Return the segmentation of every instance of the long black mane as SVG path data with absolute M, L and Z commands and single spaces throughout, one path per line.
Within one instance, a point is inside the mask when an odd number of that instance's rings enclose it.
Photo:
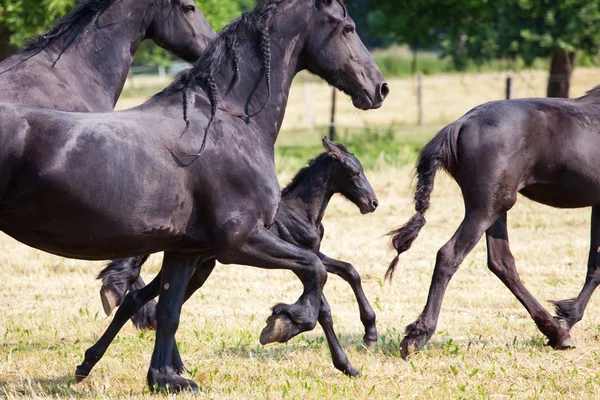
M 205 147 L 207 134 L 214 121 L 219 101 L 219 94 L 215 79 L 215 72 L 231 61 L 234 74 L 228 88 L 228 92 L 240 80 L 240 67 L 238 49 L 238 41 L 242 36 L 246 41 L 248 36 L 253 36 L 259 39 L 262 73 L 266 80 L 268 96 L 261 108 L 250 115 L 248 100 L 244 110 L 238 116 L 247 120 L 261 112 L 267 103 L 271 93 L 271 56 L 269 31 L 273 18 L 273 14 L 278 5 L 288 0 L 261 0 L 255 9 L 234 20 L 221 30 L 209 45 L 205 52 L 194 64 L 191 68 L 181 72 L 167 88 L 157 95 L 170 95 L 182 91 L 183 105 L 183 117 L 186 124 L 186 131 L 189 124 L 187 113 L 188 91 L 195 88 L 200 87 L 207 92 L 211 106 L 211 116 L 205 131 L 200 151 L 195 155 L 199 155 Z M 330 0 L 336 1 L 343 7 L 344 15 L 348 14 L 343 0 Z
M 307 175 L 312 174 L 311 169 L 317 164 L 321 161 L 329 157 L 328 152 L 323 152 L 314 158 L 308 161 L 308 164 L 304 167 L 300 169 L 292 179 L 288 185 L 282 189 L 281 194 L 282 197 L 301 184 L 306 180 Z M 351 154 L 348 150 L 344 144 L 339 143 L 335 143 L 336 146 L 346 153 Z
M 74 43 L 80 39 L 91 25 L 110 7 L 118 0 L 80 0 L 79 4 L 68 14 L 61 18 L 49 32 L 38 36 L 26 46 L 22 48 L 20 52 L 37 51 L 41 51 L 56 39 L 64 34 L 69 34 L 69 39 L 62 50 L 63 53 Z

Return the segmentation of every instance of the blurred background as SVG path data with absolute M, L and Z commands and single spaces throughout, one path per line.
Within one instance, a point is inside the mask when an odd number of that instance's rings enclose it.
M 308 74 L 300 74 L 294 83 L 278 147 L 279 155 L 295 159 L 280 166 L 295 168 L 318 150 L 321 135 L 329 134 L 351 146 L 370 168 L 382 163 L 395 165 L 412 162 L 417 150 L 443 125 L 454 120 L 478 104 L 499 99 L 525 97 L 579 97 L 599 82 L 600 0 L 355 0 L 347 0 L 349 11 L 356 23 L 358 32 L 390 83 L 391 95 L 381 110 L 364 113 L 354 109 L 345 94 L 336 95 L 327 84 Z M 50 29 L 58 18 L 70 11 L 77 0 L 0 0 L 0 60 L 13 53 L 29 39 Z M 166 86 L 174 74 L 187 66 L 147 40 L 137 55 L 117 109 L 135 106 Z M 196 0 L 198 7 L 217 31 L 235 17 L 255 7 L 255 0 Z

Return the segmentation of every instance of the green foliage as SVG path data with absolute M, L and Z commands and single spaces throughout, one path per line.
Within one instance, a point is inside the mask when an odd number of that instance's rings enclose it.
M 55 21 L 58 17 L 67 13 L 75 4 L 75 0 L 0 0 L 0 31 L 11 33 L 10 44 L 16 47 L 20 46 L 29 38 L 33 37 L 50 29 Z
M 577 51 L 581 54 L 594 55 L 600 50 L 600 0 L 409 0 L 398 2 L 391 2 L 387 0 L 366 0 L 371 7 L 369 22 L 371 27 L 390 42 L 408 43 L 412 48 L 432 48 L 441 45 L 443 56 L 451 56 L 459 69 L 466 69 L 471 61 L 479 65 L 493 59 L 520 59 L 527 65 L 533 64 L 537 58 L 549 56 L 558 50 Z
M 10 32 L 10 44 L 15 47 L 21 47 L 26 40 L 47 31 L 55 24 L 56 20 L 70 11 L 76 4 L 77 0 L 0 0 L 0 32 Z M 215 30 L 219 30 L 231 20 L 239 16 L 243 12 L 253 8 L 256 0 L 195 0 L 198 7 Z M 168 53 L 151 43 L 143 43 L 136 56 L 135 64 L 169 65 L 173 59 Z

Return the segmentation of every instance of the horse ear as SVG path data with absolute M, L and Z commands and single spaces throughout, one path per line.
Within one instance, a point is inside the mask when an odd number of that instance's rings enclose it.
M 329 156 L 337 160 L 341 160 L 343 156 L 343 151 L 336 145 L 332 142 L 325 136 L 322 140 L 323 146 L 327 152 Z

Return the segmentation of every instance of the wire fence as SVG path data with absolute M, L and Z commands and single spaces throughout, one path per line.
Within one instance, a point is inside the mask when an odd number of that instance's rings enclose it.
M 282 129 L 306 130 L 311 131 L 332 127 L 332 121 L 335 127 L 352 129 L 371 128 L 400 129 L 404 126 L 421 125 L 443 125 L 458 118 L 477 105 L 487 102 L 507 98 L 507 93 L 512 98 L 545 97 L 549 78 L 547 71 L 535 70 L 512 73 L 503 72 L 472 74 L 451 74 L 389 79 L 390 93 L 381 109 L 364 112 L 356 109 L 345 94 L 332 95 L 332 88 L 323 82 L 302 74 L 295 80 L 288 97 L 288 103 Z M 600 82 L 600 68 L 577 68 L 571 78 L 571 98 L 580 96 Z M 141 85 L 166 85 L 172 74 L 180 70 L 181 66 L 160 73 L 158 68 L 154 67 L 153 78 L 143 74 L 147 71 L 141 68 L 134 70 L 134 78 L 126 84 L 126 88 Z M 132 106 L 144 100 L 145 99 L 124 99 L 120 108 Z M 332 119 L 332 109 L 336 110 Z M 510 78 L 510 87 L 506 86 Z

